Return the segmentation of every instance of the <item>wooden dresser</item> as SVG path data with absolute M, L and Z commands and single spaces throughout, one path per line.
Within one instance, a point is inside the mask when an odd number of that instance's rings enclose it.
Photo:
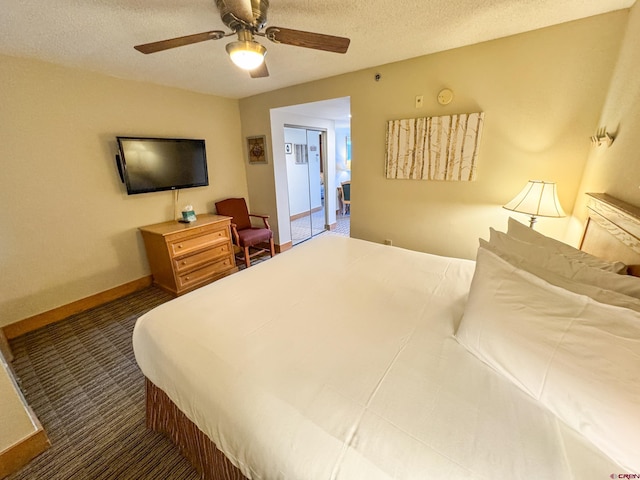
M 154 284 L 176 295 L 180 295 L 237 271 L 230 233 L 230 217 L 208 214 L 199 214 L 195 222 L 188 224 L 172 221 L 146 226 L 140 228 L 143 238 Z

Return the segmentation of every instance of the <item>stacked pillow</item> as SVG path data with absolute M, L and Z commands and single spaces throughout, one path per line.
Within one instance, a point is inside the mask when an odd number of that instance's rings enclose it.
M 572 259 L 563 254 L 535 244 L 530 244 L 506 234 L 490 228 L 490 239 L 488 243 L 481 239 L 480 243 L 483 248 L 489 249 L 510 263 L 554 283 L 553 279 L 555 275 L 575 281 L 577 285 L 586 284 L 621 293 L 635 298 L 640 299 L 640 278 L 616 273 L 611 269 L 595 267 L 576 259 Z M 615 265 L 606 261 L 607 266 Z M 604 262 L 593 257 L 595 261 Z M 567 288 L 568 282 L 562 286 Z M 626 271 L 626 265 L 623 270 Z M 596 262 L 592 261 L 592 265 Z
M 587 265 L 604 270 L 611 271 L 615 273 L 626 273 L 627 266 L 621 262 L 610 262 L 601 259 L 554 239 L 543 235 L 532 228 L 526 226 L 510 217 L 508 221 L 508 229 L 507 234 L 512 237 L 523 241 L 533 245 L 538 245 L 543 247 L 549 251 L 564 255 L 567 259 L 572 260 L 579 261 Z
M 583 435 L 626 470 L 640 473 L 640 448 L 637 435 L 640 430 L 640 279 L 614 273 L 626 270 L 625 265 L 603 261 L 543 235 L 511 219 L 507 235 L 492 229 L 490 242 L 481 241 L 467 306 L 456 335 L 457 340 L 473 354 L 537 399 L 562 421 Z

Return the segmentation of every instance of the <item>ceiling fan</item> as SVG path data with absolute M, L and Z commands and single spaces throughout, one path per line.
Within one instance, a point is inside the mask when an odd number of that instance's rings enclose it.
M 267 22 L 268 0 L 215 0 L 223 23 L 233 31 L 229 33 L 217 30 L 179 37 L 135 46 L 134 48 L 142 53 L 147 54 L 210 40 L 215 40 L 234 35 L 239 39 L 226 45 L 227 52 L 234 63 L 241 68 L 249 71 L 252 78 L 267 77 L 269 73 L 264 60 L 267 48 L 253 39 L 257 36 L 264 37 L 272 42 L 339 53 L 346 53 L 350 43 L 349 38 L 328 35 L 279 27 L 269 27 L 262 31 Z

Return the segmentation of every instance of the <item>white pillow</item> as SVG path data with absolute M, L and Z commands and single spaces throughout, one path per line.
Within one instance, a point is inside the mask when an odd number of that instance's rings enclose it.
M 563 276 L 533 262 L 525 261 L 513 255 L 501 251 L 494 246 L 480 238 L 480 247 L 493 253 L 515 267 L 530 273 L 551 284 L 578 294 L 588 296 L 599 302 L 630 309 L 640 312 L 640 299 L 635 298 L 615 291 L 581 282 Z M 612 275 L 621 277 L 623 276 L 608 272 Z
M 573 260 L 561 254 L 553 252 L 545 248 L 519 240 L 506 234 L 490 228 L 490 238 L 489 243 L 494 247 L 493 251 L 509 262 L 539 276 L 544 279 L 544 273 L 538 269 L 546 269 L 561 276 L 604 289 L 611 290 L 640 299 L 640 278 L 627 275 L 622 275 L 603 269 L 592 267 L 578 260 Z M 538 267 L 534 273 L 528 266 Z
M 626 273 L 627 266 L 621 262 L 611 262 L 601 259 L 554 239 L 544 235 L 510 217 L 508 221 L 508 227 L 507 234 L 515 238 L 523 241 L 550 249 L 550 251 L 561 254 L 572 260 L 577 260 L 592 267 L 614 272 L 615 273 Z
M 456 338 L 472 353 L 541 402 L 561 420 L 579 432 L 626 470 L 640 473 L 640 449 L 638 439 L 640 428 L 640 312 L 600 303 L 588 297 L 564 290 L 513 266 L 488 250 L 480 248 L 468 301 Z

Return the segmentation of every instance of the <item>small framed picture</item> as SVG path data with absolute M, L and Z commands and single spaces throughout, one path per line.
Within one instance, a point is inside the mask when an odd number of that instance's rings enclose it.
M 264 135 L 262 136 L 247 137 L 247 148 L 248 160 L 249 164 L 267 164 L 266 138 Z
M 293 153 L 292 148 L 292 143 L 285 143 L 285 154 L 289 154 Z

